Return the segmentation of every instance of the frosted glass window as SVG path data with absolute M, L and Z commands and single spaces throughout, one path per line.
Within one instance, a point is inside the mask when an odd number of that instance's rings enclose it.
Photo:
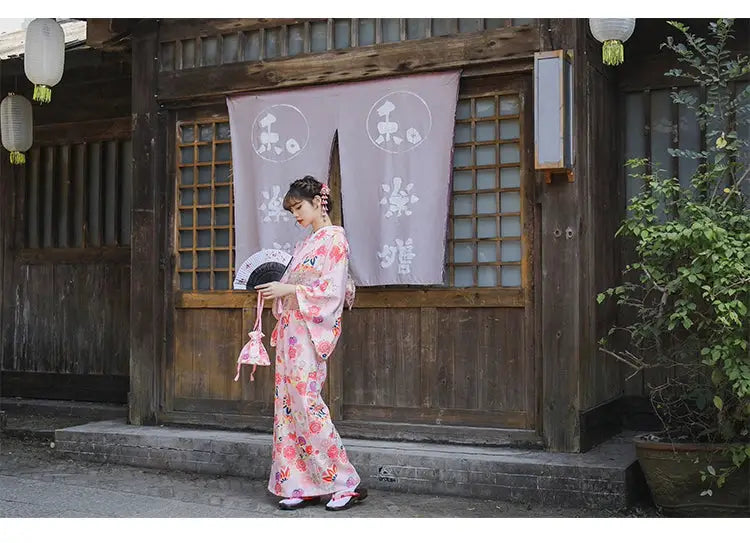
M 288 27 L 287 40 L 287 52 L 288 56 L 298 55 L 304 52 L 304 25 L 295 25 Z
M 476 146 L 476 165 L 481 166 L 489 165 L 493 165 L 497 163 L 496 149 L 494 145 L 488 146 Z
M 519 266 L 503 266 L 501 273 L 501 282 L 503 287 L 521 287 L 521 274 Z
M 469 287 L 474 286 L 473 268 L 469 267 L 458 267 L 455 269 L 454 284 L 457 287 Z
M 472 190 L 473 186 L 473 177 L 472 172 L 468 171 L 456 171 L 453 175 L 453 191 L 459 191 Z
M 501 244 L 501 258 L 503 262 L 521 261 L 521 245 L 520 241 L 503 241 Z
M 502 96 L 499 98 L 500 108 L 500 116 L 516 115 L 520 115 L 520 104 L 518 96 Z
M 473 212 L 473 197 L 469 195 L 460 195 L 454 196 L 453 203 L 454 201 L 453 214 L 456 215 L 471 215 Z
M 477 213 L 482 214 L 497 213 L 497 195 L 493 193 L 489 194 L 477 194 Z
M 476 99 L 475 106 L 475 113 L 477 118 L 491 117 L 495 116 L 495 98 L 480 98 Z
M 498 237 L 497 228 L 497 222 L 495 218 L 478 218 L 477 221 L 478 238 L 493 238 Z
M 456 219 L 453 224 L 454 230 L 453 234 L 455 239 L 466 239 L 473 238 L 472 219 Z
M 520 138 L 520 124 L 518 120 L 504 120 L 500 122 L 500 139 L 516 139 Z
M 500 146 L 500 162 L 504 164 L 516 163 L 520 163 L 520 148 L 518 144 L 504 144 Z
M 496 141 L 496 129 L 494 120 L 489 122 L 480 122 L 476 124 L 476 141 Z
M 519 216 L 511 216 L 509 217 L 501 217 L 501 233 L 502 237 L 521 237 L 521 222 Z
M 381 25 L 382 39 L 383 43 L 397 42 L 400 41 L 400 19 L 381 19 Z
M 494 242 L 479 242 L 477 246 L 478 250 L 478 262 L 497 262 L 497 244 Z
M 480 266 L 478 269 L 478 286 L 483 287 L 493 287 L 497 286 L 497 277 L 496 268 L 493 266 Z
M 505 192 L 500 194 L 501 210 L 502 213 L 515 213 L 520 212 L 520 194 L 516 192 Z
M 321 52 L 327 50 L 327 28 L 328 26 L 326 22 L 315 22 L 311 24 L 311 52 Z
M 513 167 L 511 168 L 503 168 L 500 170 L 501 188 L 520 188 L 520 169 L 517 167 Z
M 454 138 L 454 143 L 466 143 L 472 141 L 471 129 L 471 125 L 466 123 L 458 123 L 455 125 Z
M 455 243 L 454 248 L 454 263 L 471 263 L 474 258 L 474 249 L 475 245 L 472 243 Z
M 337 49 L 343 49 L 351 47 L 351 24 L 349 19 L 338 19 L 334 21 L 334 47 Z
M 486 169 L 482 170 L 477 170 L 477 188 L 480 190 L 485 190 L 492 189 L 496 188 L 496 169 Z

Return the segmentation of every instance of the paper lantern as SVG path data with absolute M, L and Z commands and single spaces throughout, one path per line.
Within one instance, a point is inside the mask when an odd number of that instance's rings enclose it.
M 624 51 L 623 42 L 630 38 L 634 30 L 635 22 L 635 18 L 593 18 L 589 20 L 590 30 L 595 39 L 603 43 L 603 64 L 612 66 L 621 64 L 624 59 Z
M 35 84 L 33 99 L 41 103 L 48 103 L 51 99 L 51 87 L 59 83 L 63 75 L 65 51 L 65 41 L 63 29 L 54 19 L 34 19 L 29 25 L 26 31 L 26 35 L 24 59 L 25 72 L 28 79 Z
M 33 136 L 32 104 L 23 96 L 10 94 L 0 103 L 0 128 L 2 144 L 10 153 L 10 163 L 15 164 L 25 164 L 25 152 L 32 146 Z

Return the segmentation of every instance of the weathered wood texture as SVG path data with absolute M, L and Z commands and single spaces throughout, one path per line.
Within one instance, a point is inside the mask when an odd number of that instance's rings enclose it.
M 563 179 L 544 186 L 541 196 L 541 327 L 539 335 L 542 346 L 542 431 L 547 447 L 552 450 L 575 451 L 579 449 L 578 425 L 579 395 L 579 365 L 581 353 L 581 314 L 580 301 L 582 269 L 582 252 L 581 227 L 585 218 L 580 199 L 581 178 L 586 157 L 580 144 L 576 146 L 575 167 L 575 183 L 569 183 Z M 541 49 L 577 49 L 578 38 L 582 28 L 574 19 L 542 21 L 541 29 L 550 28 L 549 32 L 540 32 L 542 40 Z M 590 118 L 585 112 L 585 63 L 576 55 L 574 64 L 576 116 L 576 141 L 585 141 L 586 119 Z M 542 174 L 537 174 L 538 182 L 542 183 Z
M 315 84 L 343 82 L 460 68 L 472 68 L 502 61 L 531 56 L 538 47 L 539 39 L 538 27 L 534 26 L 493 30 L 474 35 L 435 38 L 418 41 L 376 45 L 345 51 L 334 51 L 267 62 L 241 63 L 176 72 L 163 72 L 159 74 L 159 101 L 191 100 L 227 94 Z
M 116 118 L 130 116 L 131 108 L 131 70 L 129 57 L 90 49 L 83 49 L 66 52 L 65 69 L 61 82 L 53 87 L 51 104 L 34 107 L 34 125 L 39 126 L 53 124 Z M 28 97 L 32 96 L 33 86 L 25 76 L 22 59 L 12 59 L 2 63 L 8 67 L 2 71 L 5 79 L 4 88 L 9 92 L 16 92 Z
M 165 283 L 163 270 L 166 264 L 164 245 L 165 190 L 166 162 L 165 147 L 166 121 L 154 98 L 157 67 L 157 21 L 142 22 L 133 38 L 132 50 L 133 58 L 132 89 L 133 117 L 133 227 L 131 239 L 131 273 L 130 293 L 131 297 L 130 330 L 130 374 L 129 421 L 134 424 L 147 424 L 155 422 L 160 398 L 160 376 L 166 339 L 164 309 Z
M 5 318 L 12 319 L 12 325 L 4 329 L 3 341 L 6 346 L 2 369 L 8 371 L 90 375 L 127 376 L 129 359 L 129 299 L 126 295 L 130 278 L 129 267 L 117 262 L 96 262 L 87 264 L 17 264 L 12 279 L 14 288 L 11 294 L 16 303 L 6 309 Z
M 412 309 L 357 309 L 345 312 L 342 339 L 329 365 L 342 365 L 342 419 L 347 420 L 437 424 L 459 424 L 478 427 L 514 428 L 534 428 L 534 406 L 527 396 L 526 385 L 530 377 L 525 358 L 523 309 Z M 253 308 L 244 309 L 179 309 L 175 321 L 175 352 L 173 369 L 175 410 L 272 416 L 274 367 L 257 369 L 254 383 L 248 380 L 249 368 L 244 368 L 239 382 L 234 382 L 236 358 L 254 319 Z M 263 330 L 269 337 L 276 320 L 266 311 Z
M 123 122 L 121 117 L 130 115 L 130 85 L 129 64 L 95 51 L 69 51 L 66 57 L 66 71 L 62 81 L 54 87 L 52 103 L 34 108 L 35 139 L 25 167 L 6 168 L 8 154 L 1 154 L 0 183 L 3 229 L 3 293 L 0 313 L 2 321 L 2 394 L 44 398 L 124 402 L 126 398 L 129 351 L 129 252 L 128 248 L 88 249 L 31 249 L 41 246 L 44 238 L 64 246 L 80 245 L 84 233 L 69 227 L 81 223 L 86 203 L 86 163 L 80 152 L 83 142 L 130 138 L 130 121 Z M 2 61 L 3 70 L 0 79 L 3 91 L 16 91 L 31 96 L 31 86 L 23 74 L 22 60 Z M 45 163 L 42 159 L 45 153 L 55 159 Z
M 614 238 L 623 216 L 624 187 L 622 181 L 622 141 L 620 131 L 611 129 L 620 120 L 615 73 L 602 65 L 601 55 L 580 58 L 585 62 L 584 78 L 585 92 L 582 105 L 589 119 L 579 139 L 581 162 L 578 172 L 580 176 L 580 197 L 586 211 L 582 244 L 581 309 L 580 409 L 585 411 L 612 400 L 622 394 L 624 387 L 622 365 L 600 352 L 598 342 L 617 321 L 617 306 L 613 303 L 599 305 L 596 300 L 597 294 L 617 284 L 620 277 L 619 239 Z M 612 123 L 601 122 L 608 118 L 612 119 Z

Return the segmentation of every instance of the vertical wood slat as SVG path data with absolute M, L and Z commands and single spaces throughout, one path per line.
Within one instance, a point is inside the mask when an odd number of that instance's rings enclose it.
M 130 246 L 131 228 L 132 194 L 132 140 L 120 141 L 119 164 L 120 168 L 119 172 L 120 184 L 120 209 L 118 225 L 119 227 L 119 237 L 120 245 Z
M 105 145 L 104 153 L 105 159 L 103 182 L 104 206 L 104 245 L 111 246 L 117 245 L 118 237 L 117 227 L 118 223 L 118 216 L 120 212 L 117 205 L 118 199 L 118 146 L 116 141 L 107 141 Z
M 57 225 L 58 233 L 57 247 L 65 248 L 69 247 L 71 212 L 71 190 L 70 167 L 70 145 L 63 145 L 59 147 L 59 161 L 57 171 L 58 178 L 57 183 L 59 187 L 58 212 L 58 221 Z
M 438 332 L 438 312 L 437 308 L 424 307 L 420 309 L 420 377 L 421 405 L 426 408 L 435 407 L 432 391 L 432 380 L 435 375 L 437 360 L 437 352 L 436 348 Z
M 41 170 L 40 166 L 42 153 L 38 147 L 33 147 L 30 152 L 29 179 L 27 225 L 27 246 L 30 248 L 40 248 L 40 205 L 42 201 L 40 194 L 42 185 Z
M 102 143 L 93 143 L 88 146 L 88 186 L 87 197 L 88 203 L 87 232 L 88 234 L 87 245 L 94 247 L 100 247 L 102 244 L 102 211 L 103 207 L 102 200 Z
M 42 246 L 46 248 L 53 247 L 55 242 L 53 238 L 54 210 L 54 182 L 55 172 L 54 147 L 49 146 L 44 148 L 43 154 L 44 160 L 43 169 L 44 167 L 44 189 L 43 224 L 43 239 Z
M 72 242 L 75 247 L 85 247 L 86 225 L 86 156 L 87 148 L 86 143 L 75 145 L 73 151 L 73 164 L 72 168 L 73 186 L 73 229 Z

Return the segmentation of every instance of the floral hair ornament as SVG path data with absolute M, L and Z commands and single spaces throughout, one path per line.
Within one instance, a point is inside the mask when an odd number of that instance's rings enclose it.
M 330 193 L 330 187 L 326 184 L 322 184 L 321 192 L 320 192 L 323 208 L 323 212 L 326 216 L 328 213 L 328 196 Z

